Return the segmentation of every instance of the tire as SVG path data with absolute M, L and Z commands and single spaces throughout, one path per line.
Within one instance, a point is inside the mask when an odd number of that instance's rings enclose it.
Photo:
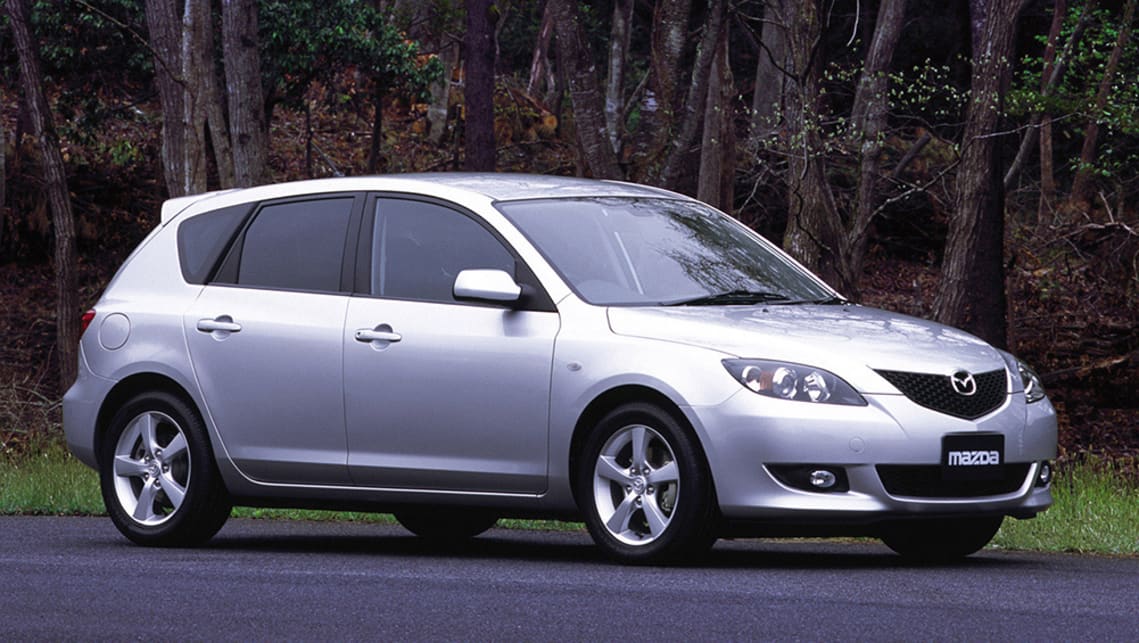
M 645 403 L 631 403 L 619 407 L 604 416 L 587 438 L 577 460 L 575 475 L 576 495 L 593 541 L 611 558 L 624 563 L 678 562 L 698 557 L 707 551 L 715 541 L 718 511 L 711 479 L 702 451 L 693 435 L 671 415 L 656 405 Z
M 464 541 L 479 535 L 493 527 L 498 521 L 498 517 L 481 510 L 461 508 L 434 507 L 422 508 L 400 510 L 394 514 L 398 522 L 409 531 L 422 538 L 441 543 L 451 543 Z
M 114 524 L 125 537 L 140 545 L 172 547 L 200 545 L 210 539 L 221 527 L 229 516 L 232 506 L 213 458 L 205 425 L 197 411 L 182 398 L 163 392 L 147 392 L 132 398 L 113 417 L 102 442 L 99 456 L 101 489 L 106 508 Z
M 926 519 L 898 522 L 886 526 L 881 536 L 882 541 L 891 549 L 905 558 L 917 562 L 948 562 L 960 559 L 979 551 L 992 539 L 999 529 L 1003 520 L 1003 516 L 987 517 Z

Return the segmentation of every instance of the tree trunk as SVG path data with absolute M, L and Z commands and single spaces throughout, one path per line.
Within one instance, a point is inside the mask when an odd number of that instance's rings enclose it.
M 7 137 L 4 118 L 0 117 L 0 261 L 3 257 L 5 248 L 7 224 L 6 195 L 6 173 Z M 2 86 L 0 88 L 0 105 L 6 104 Z M 0 51 L 3 46 L 3 30 L 0 30 Z
M 58 359 L 60 393 L 66 391 L 75 380 L 78 367 L 78 345 L 80 316 L 76 275 L 77 253 L 75 242 L 75 227 L 63 160 L 49 105 L 43 87 L 38 48 L 32 41 L 27 0 L 7 0 L 6 4 L 18 58 L 25 99 L 42 157 L 45 186 L 51 210 L 54 236 L 54 260 L 56 295 L 56 350 Z
M 859 284 L 869 237 L 869 229 L 876 211 L 878 198 L 877 183 L 889 105 L 888 86 L 888 73 L 905 18 L 906 0 L 884 0 L 880 5 L 866 62 L 856 90 L 852 111 L 851 121 L 861 154 L 856 200 L 847 233 L 842 237 L 846 242 L 840 266 L 847 295 L 857 300 L 860 296 Z
M 1051 115 L 1046 112 L 1041 115 L 1039 138 L 1040 176 L 1040 194 L 1036 222 L 1043 221 L 1046 214 L 1051 208 L 1055 200 L 1056 186 L 1054 170 L 1052 140 Z M 1054 0 L 1053 18 L 1043 58 L 1044 62 L 1041 78 L 1041 88 L 1042 94 L 1047 88 L 1047 83 L 1055 65 L 1056 47 L 1067 12 L 1067 0 Z M 1074 35 L 1072 41 L 1076 40 Z
M 215 56 L 215 44 L 213 24 L 211 19 L 203 30 L 201 59 L 202 65 L 200 73 L 202 77 L 199 86 L 203 92 L 202 99 L 207 125 L 220 185 L 223 190 L 235 187 L 236 181 L 231 140 L 225 110 L 224 95 L 220 89 Z
M 208 170 L 205 131 L 207 113 L 205 99 L 207 94 L 204 55 L 208 30 L 212 29 L 208 3 L 189 0 L 184 5 L 182 44 L 182 77 L 185 81 L 183 99 L 182 127 L 185 137 L 183 151 L 184 175 L 183 194 L 197 194 L 207 191 Z
M 615 153 L 620 156 L 620 146 L 624 115 L 624 104 L 625 70 L 631 38 L 634 0 L 615 0 L 613 10 L 609 49 L 605 104 L 605 116 L 609 139 Z
M 819 0 L 805 0 L 792 9 L 789 17 L 788 42 L 795 81 L 794 86 L 788 88 L 787 104 L 788 202 L 788 222 L 784 237 L 784 248 L 798 260 L 834 287 L 842 289 L 839 255 L 841 248 L 838 212 L 825 170 L 821 132 L 819 98 L 821 94 L 821 60 L 818 54 L 821 31 Z
M 597 70 L 587 45 L 576 0 L 548 0 L 553 8 L 556 33 L 556 48 L 559 68 L 566 76 L 570 94 L 576 132 L 586 171 L 595 178 L 622 179 L 622 173 L 609 141 L 605 120 L 602 92 L 599 85 Z
M 428 140 L 435 146 L 441 145 L 447 130 L 453 72 L 459 61 L 459 46 L 453 42 L 448 42 L 441 47 L 439 58 L 443 66 L 443 73 L 441 77 L 430 85 L 428 90 L 432 98 L 427 111 L 428 126 Z
M 973 57 L 969 103 L 967 109 L 961 156 L 956 183 L 956 203 L 950 226 L 934 313 L 937 320 L 966 330 L 999 347 L 1007 344 L 1005 277 L 1003 258 L 1004 224 L 1004 194 L 997 141 L 994 133 L 998 131 L 1004 93 L 1007 88 L 1014 56 L 1017 20 L 1025 0 L 970 0 Z
M 1128 0 L 1119 32 L 1097 92 L 1093 114 L 1086 127 L 1083 145 L 1081 151 L 1079 168 L 1073 180 L 1072 191 L 1072 200 L 1077 203 L 1090 204 L 1092 197 L 1092 165 L 1095 159 L 1099 127 L 1098 118 L 1104 111 L 1115 80 L 1116 72 L 1123 53 L 1129 44 L 1136 7 L 1136 0 Z
M 239 187 L 247 187 L 267 182 L 268 131 L 261 79 L 258 32 L 257 0 L 222 0 L 222 35 L 228 102 L 228 111 L 234 162 L 235 183 Z
M 764 4 L 763 21 L 760 38 L 761 51 L 757 61 L 752 107 L 750 134 L 753 140 L 758 140 L 777 130 L 784 107 L 787 74 L 790 64 L 786 33 L 788 12 L 793 7 L 788 0 L 766 0 Z
M 532 96 L 537 96 L 543 82 L 546 83 L 546 93 L 542 93 L 542 102 L 551 108 L 555 108 L 554 103 L 559 95 L 556 90 L 557 78 L 554 72 L 554 66 L 550 65 L 550 41 L 554 36 L 554 9 L 551 2 L 542 0 L 542 21 L 538 27 L 538 37 L 534 41 L 534 53 L 530 60 L 530 80 L 526 84 L 526 92 Z
M 730 66 L 728 40 L 728 30 L 725 25 L 721 30 L 715 48 L 715 54 L 708 85 L 704 127 L 700 156 L 697 198 L 723 211 L 730 212 L 733 205 L 734 167 L 734 131 L 732 115 L 732 102 L 735 92 Z
M 631 172 L 634 180 L 648 182 L 661 175 L 661 164 L 665 156 L 665 149 L 676 133 L 674 129 L 679 98 L 679 87 L 681 75 L 681 60 L 687 40 L 691 0 L 658 0 L 654 12 L 647 88 L 640 106 L 641 120 Z M 699 100 L 702 105 L 703 97 L 701 93 Z
M 145 5 L 150 47 L 154 56 L 155 79 L 163 115 L 162 136 L 162 150 L 163 168 L 168 197 L 184 196 L 187 180 L 185 174 L 185 133 L 183 125 L 183 105 L 185 90 L 182 80 L 181 34 L 182 30 L 181 13 L 177 0 L 146 0 Z
M 367 158 L 366 173 L 374 176 L 379 170 L 382 142 L 383 108 L 383 103 L 385 96 L 384 88 L 380 80 L 376 79 L 374 83 L 372 100 L 374 108 L 369 148 L 369 153 Z
M 651 176 L 651 182 L 663 186 L 674 187 L 681 183 L 683 169 L 700 132 L 708 89 L 708 80 L 711 75 L 717 47 L 726 28 L 724 0 L 708 0 L 707 17 L 702 36 L 697 48 L 695 63 L 683 104 L 673 119 L 674 133 L 668 146 L 663 150 L 666 154 L 663 165 L 657 174 Z
M 1091 16 L 1089 10 L 1091 3 L 1085 4 L 1083 12 L 1064 50 L 1057 61 L 1055 50 L 1055 40 L 1059 38 L 1066 9 L 1064 0 L 1057 0 L 1054 16 L 1043 58 L 1044 62 L 1041 83 L 1041 97 L 1049 97 L 1062 79 L 1072 52 L 1078 44 Z M 1048 116 L 1042 113 L 1035 113 L 1030 120 L 1030 125 L 1026 131 L 1018 151 L 1003 180 L 1004 190 L 1010 190 L 1027 161 L 1029 153 L 1036 146 L 1037 138 L 1042 133 L 1041 129 Z M 1047 142 L 1048 157 L 1047 161 L 1042 157 L 1041 161 L 1042 165 L 1047 162 L 1049 177 L 1053 182 L 1050 191 L 1055 192 L 1051 166 L 1051 140 Z M 1048 128 L 1049 138 L 1051 130 L 1049 124 Z
M 494 171 L 496 162 L 496 151 L 494 135 L 494 74 L 495 54 L 494 35 L 495 17 L 492 13 L 492 0 L 467 0 L 466 5 L 466 32 L 464 42 L 465 86 L 464 93 L 466 108 L 464 168 L 469 171 Z

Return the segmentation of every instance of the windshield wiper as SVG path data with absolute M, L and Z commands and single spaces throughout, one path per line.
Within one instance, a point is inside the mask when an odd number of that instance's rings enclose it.
M 702 306 L 725 305 L 752 305 L 761 303 L 790 301 L 790 298 L 783 294 L 774 292 L 752 291 L 741 289 L 673 301 L 661 302 L 667 306 Z
M 849 301 L 839 296 L 829 296 L 824 298 L 814 299 L 791 300 L 774 302 L 785 305 L 844 305 L 849 303 Z

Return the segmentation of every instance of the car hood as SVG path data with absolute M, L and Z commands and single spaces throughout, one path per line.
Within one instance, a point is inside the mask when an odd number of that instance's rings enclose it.
M 937 323 L 887 311 L 853 305 L 758 305 L 754 306 L 633 307 L 608 309 L 610 329 L 620 335 L 675 342 L 712 349 L 734 357 L 770 359 L 810 365 L 830 370 L 864 393 L 898 393 L 874 370 L 887 370 L 949 374 L 962 369 L 977 373 L 1006 368 L 1006 362 L 999 351 L 980 339 L 962 331 Z

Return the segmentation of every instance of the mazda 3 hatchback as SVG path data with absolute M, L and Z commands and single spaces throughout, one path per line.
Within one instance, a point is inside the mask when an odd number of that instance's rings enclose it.
M 633 184 L 510 174 L 428 174 L 305 181 L 171 199 L 162 206 L 161 222 L 125 262 L 85 320 L 78 379 L 64 398 L 64 425 L 71 452 L 99 472 L 106 508 L 125 537 L 144 545 L 185 546 L 205 542 L 222 526 L 234 505 L 350 509 L 390 513 L 419 536 L 449 541 L 476 536 L 502 517 L 544 517 L 584 521 L 595 542 L 610 556 L 626 562 L 672 560 L 699 553 L 721 536 L 872 535 L 913 559 L 946 559 L 974 553 L 990 540 L 1006 516 L 1029 518 L 1050 506 L 1051 459 L 1056 455 L 1057 419 L 1037 377 L 1022 361 L 963 332 L 916 318 L 851 304 L 775 246 L 721 212 L 683 195 Z

